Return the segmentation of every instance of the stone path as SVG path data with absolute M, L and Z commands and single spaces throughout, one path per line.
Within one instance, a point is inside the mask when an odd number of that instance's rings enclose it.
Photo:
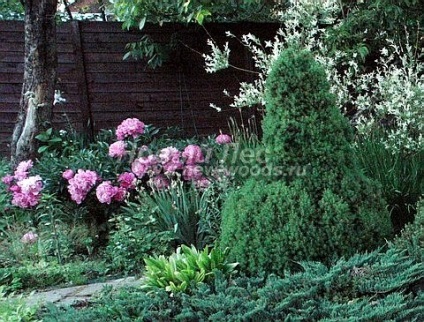
M 141 284 L 140 280 L 133 277 L 126 277 L 128 278 L 123 278 L 100 283 L 96 283 L 72 287 L 70 287 L 41 292 L 37 292 L 27 297 L 26 301 L 29 306 L 49 303 L 53 303 L 57 305 L 70 305 L 87 302 L 92 296 L 101 291 L 105 287 L 118 288 L 124 286 L 133 286 L 137 287 Z

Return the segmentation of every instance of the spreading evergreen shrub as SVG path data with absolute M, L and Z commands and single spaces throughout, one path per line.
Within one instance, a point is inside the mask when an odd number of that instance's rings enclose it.
M 290 49 L 284 52 L 275 64 L 267 80 L 267 104 L 263 127 L 263 142 L 268 153 L 267 166 L 272 174 L 280 172 L 284 174 L 276 177 L 249 179 L 240 190 L 231 195 L 223 207 L 221 246 L 230 248 L 230 260 L 240 262 L 240 268 L 249 273 L 267 272 L 279 274 L 300 260 L 315 260 L 329 263 L 333 258 L 345 256 L 381 245 L 391 233 L 390 218 L 377 186 L 363 175 L 355 162 L 351 144 L 353 136 L 349 125 L 335 105 L 334 97 L 330 93 L 324 69 L 315 61 L 309 52 Z M 307 169 L 299 175 L 294 175 L 290 169 L 299 168 Z
M 405 249 L 408 253 L 408 255 L 413 257 L 419 262 L 424 262 L 424 199 L 417 203 L 415 219 L 412 223 L 406 225 L 399 236 L 394 240 L 394 244 L 399 248 Z
M 231 280 L 218 273 L 211 284 L 201 284 L 189 294 L 179 292 L 170 294 L 163 290 L 152 293 L 143 292 L 140 288 L 122 289 L 117 292 L 109 291 L 86 309 L 50 307 L 40 315 L 44 322 L 63 321 L 221 321 L 360 321 L 368 322 L 383 321 L 424 321 L 424 295 L 423 288 L 416 287 L 424 278 L 424 264 L 409 257 L 400 249 L 391 246 L 386 252 L 375 251 L 364 254 L 357 254 L 346 260 L 342 259 L 329 268 L 320 263 L 301 263 L 303 271 L 287 275 L 283 278 L 273 275 L 266 277 L 239 277 Z

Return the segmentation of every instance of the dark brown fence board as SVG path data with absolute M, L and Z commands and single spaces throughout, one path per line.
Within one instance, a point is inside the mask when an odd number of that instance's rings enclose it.
M 234 110 L 219 113 L 209 107 L 210 102 L 226 108 L 232 102 L 222 93 L 223 89 L 227 89 L 231 93 L 236 93 L 240 82 L 251 79 L 251 75 L 231 70 L 224 71 L 214 74 L 207 74 L 204 70 L 204 59 L 192 50 L 203 53 L 211 51 L 206 42 L 208 36 L 203 28 L 195 25 L 166 24 L 162 27 L 147 24 L 142 32 L 135 30 L 122 30 L 120 23 L 88 22 L 79 22 L 80 44 L 76 44 L 77 37 L 71 23 L 60 24 L 57 29 L 58 55 L 58 88 L 63 91 L 67 103 L 54 106 L 54 123 L 57 128 L 66 127 L 68 120 L 78 131 L 83 131 L 88 117 L 96 130 L 115 127 L 126 117 L 139 117 L 142 121 L 159 127 L 180 126 L 186 135 L 198 134 L 203 135 L 218 133 L 220 128 L 225 130 L 228 116 L 238 116 L 238 112 Z M 23 57 L 24 45 L 23 22 L 0 22 L 0 118 L 2 125 L 0 132 L 0 153 L 8 156 L 8 146 L 19 105 L 23 73 Z M 229 30 L 238 37 L 249 32 L 268 40 L 273 38 L 279 25 L 269 24 L 241 23 L 243 24 L 211 24 L 205 25 L 208 31 L 221 46 L 227 41 L 231 42 L 231 62 L 238 67 L 247 68 L 251 67 L 246 50 L 236 41 L 225 37 L 225 32 Z M 155 42 L 167 43 L 174 36 L 184 43 L 161 68 L 155 70 L 147 69 L 145 61 L 123 60 L 127 43 L 136 41 L 148 33 Z M 245 114 L 250 115 L 253 109 Z

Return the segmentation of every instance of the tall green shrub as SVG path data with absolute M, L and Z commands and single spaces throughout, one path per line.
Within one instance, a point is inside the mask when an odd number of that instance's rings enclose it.
M 391 233 L 390 218 L 376 185 L 363 176 L 355 162 L 351 145 L 352 133 L 348 123 L 337 109 L 334 98 L 330 93 L 324 70 L 313 58 L 309 52 L 295 49 L 287 49 L 276 62 L 267 80 L 267 104 L 263 127 L 263 142 L 268 152 L 268 165 L 271 174 L 283 173 L 277 177 L 271 176 L 265 180 L 257 178 L 248 180 L 242 188 L 230 196 L 224 206 L 222 224 L 221 246 L 230 248 L 230 258 L 240 263 L 240 268 L 252 273 L 263 271 L 279 274 L 299 260 L 317 260 L 328 263 L 334 258 L 373 248 L 381 244 Z M 308 170 L 297 175 L 289 170 L 300 167 Z

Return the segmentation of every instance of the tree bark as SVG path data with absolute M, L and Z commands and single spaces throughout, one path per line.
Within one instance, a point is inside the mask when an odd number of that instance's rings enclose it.
M 24 79 L 19 113 L 12 137 L 11 150 L 11 160 L 14 165 L 23 160 L 29 159 L 34 157 L 37 150 L 37 146 L 35 136 L 39 133 L 48 129 L 51 125 L 56 77 L 57 60 L 56 37 L 56 27 L 55 16 L 57 8 L 57 0 L 25 0 L 25 50 Z

